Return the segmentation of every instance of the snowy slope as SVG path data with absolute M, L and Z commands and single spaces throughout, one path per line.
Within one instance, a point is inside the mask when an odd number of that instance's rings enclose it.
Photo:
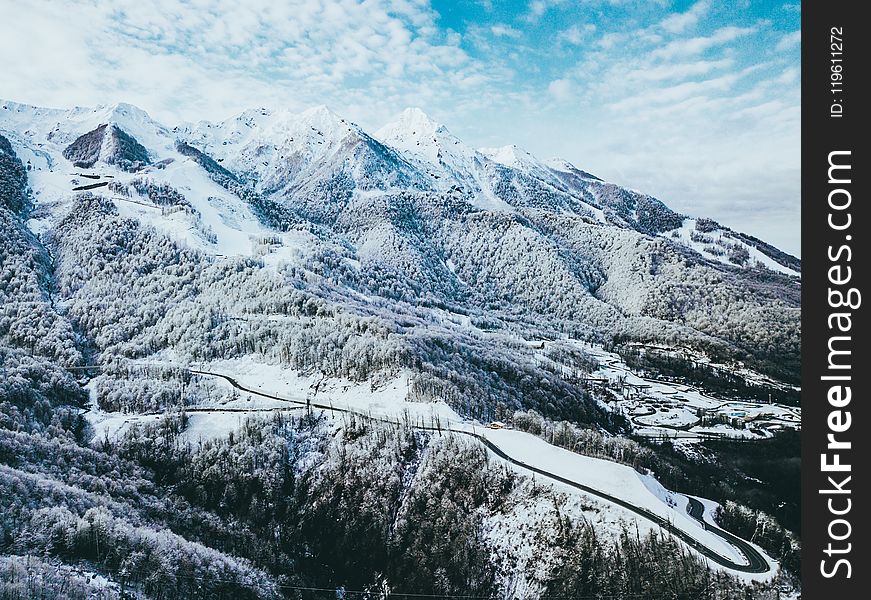
M 486 175 L 487 168 L 492 168 L 491 160 L 468 146 L 455 136 L 443 125 L 435 121 L 418 108 L 408 108 L 401 113 L 397 120 L 384 126 L 375 133 L 376 138 L 414 158 L 421 168 L 433 178 L 438 189 L 447 190 L 458 187 L 467 194 L 473 205 L 483 210 L 511 211 L 512 207 L 495 193 Z
M 640 474 L 630 467 L 606 460 L 584 456 L 549 444 L 537 436 L 515 430 L 482 428 L 462 419 L 446 405 L 408 402 L 409 372 L 377 383 L 364 384 L 292 372 L 278 365 L 264 363 L 255 356 L 239 360 L 216 361 L 205 365 L 197 365 L 197 369 L 230 375 L 241 385 L 257 392 L 237 394 L 224 379 L 208 377 L 218 383 L 219 393 L 212 403 L 197 405 L 190 416 L 191 424 L 184 436 L 193 441 L 227 436 L 244 422 L 246 413 L 234 412 L 240 408 L 249 410 L 249 416 L 261 411 L 297 411 L 307 399 L 314 403 L 335 407 L 337 412 L 316 408 L 334 418 L 341 418 L 343 410 L 397 422 L 404 421 L 427 427 L 439 426 L 445 430 L 465 431 L 483 436 L 514 459 L 618 498 L 666 519 L 720 555 L 739 564 L 747 563 L 740 551 L 702 527 L 686 514 L 686 498 L 669 492 L 653 476 Z M 656 527 L 625 508 L 563 484 L 552 482 L 554 486 L 572 497 L 580 496 L 606 512 L 608 516 L 595 518 L 610 536 L 617 536 L 623 525 L 637 523 L 645 532 Z M 93 401 L 88 417 L 98 434 L 97 439 L 119 437 L 134 424 L 158 420 L 158 415 L 132 415 L 100 412 Z M 529 471 L 512 463 L 506 463 L 523 476 L 529 476 Z M 517 520 L 526 521 L 535 517 L 518 515 Z M 497 531 L 491 531 L 495 542 L 499 542 Z M 771 572 L 755 576 L 765 580 Z M 257 394 L 275 395 L 285 401 Z M 497 522 L 490 527 L 501 528 Z
M 545 163 L 541 161 L 527 151 L 514 144 L 493 148 L 480 148 L 478 151 L 495 162 L 509 168 L 519 170 L 532 176 L 556 184 L 556 176 L 552 169 Z
M 791 276 L 800 277 L 800 271 L 790 266 L 777 261 L 768 254 L 737 236 L 731 230 L 724 228 L 713 222 L 708 226 L 699 226 L 700 219 L 686 219 L 681 227 L 661 234 L 666 237 L 677 241 L 694 250 L 708 259 L 730 265 L 756 265 Z M 738 260 L 730 259 L 737 256 Z M 736 249 L 741 253 L 736 255 Z
M 660 497 L 652 492 L 635 470 L 630 467 L 599 459 L 584 456 L 551 445 L 537 437 L 519 431 L 483 429 L 478 431 L 512 457 L 571 480 L 583 483 L 597 490 L 616 497 L 661 516 L 723 556 L 737 562 L 745 562 L 743 555 L 721 538 L 707 531 L 676 506 L 670 506 Z
M 220 256 L 250 256 L 262 253 L 262 240 L 276 238 L 268 250 L 267 263 L 296 262 L 315 237 L 306 231 L 279 234 L 263 225 L 253 212 L 251 206 L 213 181 L 202 168 L 175 148 L 176 136 L 172 131 L 151 119 L 145 112 L 126 103 L 90 109 L 78 108 L 70 110 L 41 109 L 3 101 L 0 115 L 0 130 L 8 133 L 16 152 L 29 168 L 29 182 L 39 209 L 31 222 L 36 231 L 45 231 L 64 214 L 74 193 L 73 187 L 100 182 L 111 182 L 123 187 L 137 179 L 170 186 L 182 194 L 193 210 L 167 214 L 144 197 L 134 194 L 130 197 L 109 191 L 122 215 L 144 222 L 197 250 Z M 75 168 L 63 155 L 63 150 L 79 136 L 104 124 L 116 125 L 146 147 L 154 163 L 164 163 L 157 166 L 147 166 L 134 173 L 128 172 L 102 161 L 91 168 Z M 107 188 L 97 188 L 96 193 L 106 193 Z
M 688 222 L 654 198 L 601 181 L 562 160 L 541 161 L 516 146 L 480 151 L 472 149 L 418 109 L 408 109 L 373 137 L 323 106 L 299 114 L 257 108 L 220 123 L 199 122 L 169 129 L 131 105 L 66 110 L 44 109 L 6 102 L 0 111 L 0 127 L 29 168 L 38 210 L 31 215 L 33 231 L 46 232 L 64 215 L 77 187 L 113 183 L 97 192 L 130 187 L 137 179 L 170 188 L 183 198 L 183 206 L 157 207 L 141 194 L 110 194 L 122 214 L 148 224 L 177 241 L 213 256 L 252 256 L 273 267 L 286 262 L 302 268 L 315 257 L 341 255 L 341 274 L 330 266 L 331 277 L 353 282 L 351 294 L 438 298 L 438 302 L 475 302 L 479 306 L 513 306 L 547 318 L 572 319 L 613 331 L 621 313 L 640 316 L 665 312 L 665 320 L 700 328 L 705 335 L 722 336 L 723 327 L 710 317 L 726 313 L 730 330 L 762 318 L 755 304 L 773 304 L 771 289 L 762 287 L 743 313 L 724 312 L 710 303 L 742 293 L 728 289 L 717 295 L 706 292 L 721 276 L 708 267 L 725 261 L 699 246 L 696 261 L 686 261 L 678 252 L 663 252 L 663 238 L 690 250 L 697 246 Z M 122 133 L 149 153 L 146 166 L 122 168 L 101 154 L 90 170 L 75 168 L 63 154 L 82 136 L 98 132 L 103 125 Z M 765 254 L 773 250 L 760 242 L 726 231 L 720 236 L 747 255 L 746 268 L 759 263 L 787 273 Z M 667 308 L 684 304 L 685 280 L 711 282 L 699 286 L 694 314 L 669 315 Z M 739 330 L 726 340 L 737 344 L 748 336 Z M 789 306 L 779 306 L 785 320 L 794 319 Z
M 287 111 L 251 110 L 220 123 L 203 122 L 179 126 L 174 129 L 179 138 L 214 157 L 226 168 L 240 176 L 262 193 L 276 195 L 292 205 L 298 204 L 304 213 L 318 219 L 333 213 L 319 204 L 343 205 L 356 191 L 430 188 L 429 178 L 393 149 L 383 145 L 354 124 L 321 105 L 297 114 Z

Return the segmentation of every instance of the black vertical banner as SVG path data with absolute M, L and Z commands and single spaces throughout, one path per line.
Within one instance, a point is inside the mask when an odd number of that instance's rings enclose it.
M 863 2 L 814 0 L 802 3 L 802 444 L 802 563 L 803 597 L 810 600 L 842 598 L 846 600 L 871 597 L 871 565 L 868 548 L 871 543 L 868 521 L 871 474 L 867 467 L 871 452 L 871 417 L 869 413 L 868 380 L 871 376 L 865 345 L 869 344 L 865 302 L 871 301 L 866 284 L 871 217 L 868 210 L 869 149 L 867 112 L 871 109 L 867 83 L 871 55 L 868 42 L 871 32 L 862 14 L 868 6 Z

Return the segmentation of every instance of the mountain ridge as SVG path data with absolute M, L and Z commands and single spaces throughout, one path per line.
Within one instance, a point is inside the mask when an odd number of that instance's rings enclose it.
M 151 119 L 146 112 L 127 104 L 61 111 L 2 102 L 0 125 L 27 156 L 37 198 L 69 186 L 58 161 L 73 156 L 80 141 L 103 127 L 115 137 L 130 136 L 126 147 L 143 151 L 99 158 L 106 169 L 119 159 L 132 175 L 179 191 L 192 211 L 193 226 L 182 238 L 207 254 L 250 254 L 241 241 L 244 236 L 269 239 L 268 229 L 308 232 L 310 246 L 339 253 L 331 278 L 360 294 L 418 303 L 461 307 L 471 302 L 478 310 L 521 311 L 527 319 L 558 324 L 558 328 L 588 329 L 599 338 L 625 334 L 634 339 L 646 339 L 647 319 L 653 318 L 666 327 L 656 336 L 675 337 L 690 331 L 700 348 L 718 347 L 737 357 L 770 355 L 750 339 L 780 339 L 779 329 L 762 335 L 761 315 L 772 310 L 791 323 L 795 318 L 794 290 L 799 284 L 800 261 L 752 237 L 740 235 L 710 220 L 679 215 L 655 198 L 603 181 L 562 160 L 544 162 L 516 146 L 480 151 L 470 148 L 418 108 L 404 111 L 397 122 L 372 135 L 321 105 L 298 114 L 253 108 L 221 123 L 202 122 L 169 128 Z M 234 213 L 254 212 L 262 223 L 239 227 L 228 224 L 227 208 L 240 202 Z M 741 296 L 749 299 L 738 312 L 718 308 Z M 265 245 L 262 250 L 281 262 L 286 249 Z
M 544 193 L 572 195 L 575 204 L 595 214 L 604 209 L 610 213 L 605 219 L 612 224 L 637 226 L 636 205 L 640 197 L 666 208 L 661 202 L 641 193 L 606 182 L 560 158 L 541 160 L 514 144 L 493 148 L 474 149 L 464 144 L 442 124 L 435 121 L 418 108 L 405 109 L 397 120 L 382 127 L 371 135 L 323 105 L 297 113 L 285 110 L 249 109 L 222 122 L 183 123 L 170 128 L 152 119 L 146 111 L 127 103 L 68 109 L 46 109 L 0 99 L 4 118 L 11 112 L 33 113 L 54 122 L 56 128 L 61 118 L 88 122 L 89 130 L 104 125 L 113 125 L 123 131 L 131 130 L 137 140 L 146 132 L 144 145 L 164 152 L 178 140 L 188 143 L 224 163 L 227 146 L 254 147 L 261 161 L 288 162 L 284 153 L 275 154 L 278 144 L 283 144 L 287 154 L 297 151 L 300 140 L 310 147 L 326 145 L 338 151 L 338 158 L 347 159 L 347 152 L 341 152 L 342 143 L 352 147 L 360 144 L 374 148 L 378 152 L 382 143 L 399 151 L 398 155 L 387 151 L 387 164 L 405 175 L 393 178 L 376 177 L 363 185 L 363 189 L 381 189 L 385 188 L 426 190 L 451 189 L 451 185 L 441 186 L 435 184 L 431 175 L 410 172 L 406 167 L 422 154 L 413 147 L 421 141 L 418 129 L 431 128 L 432 132 L 446 137 L 447 145 L 462 145 L 460 154 L 478 161 L 475 170 L 489 171 L 487 185 L 481 185 L 481 173 L 471 173 L 467 163 L 460 179 L 478 181 L 472 192 L 493 197 L 493 188 L 512 186 L 521 190 L 526 182 L 517 180 L 518 174 L 501 172 L 505 167 L 548 186 Z M 236 175 L 258 180 L 261 187 L 274 194 L 295 181 L 287 170 L 265 174 L 259 171 L 250 156 L 243 164 L 236 164 L 233 170 Z M 768 268 L 780 264 L 786 273 L 800 273 L 800 260 L 785 253 L 766 249 L 762 254 L 771 254 Z M 516 206 L 500 197 L 491 200 L 496 203 L 479 208 L 494 210 L 514 210 Z M 304 167 L 313 161 L 328 161 L 331 157 L 308 149 Z M 771 246 L 751 236 L 737 232 L 736 236 L 751 242 L 747 246 Z M 6 131 L 21 131 L 22 124 L 0 118 L 0 123 L 7 121 Z M 692 248 L 715 260 L 718 254 L 705 254 L 703 245 L 694 244 Z M 396 137 L 409 127 L 413 135 L 402 139 Z M 589 190 L 581 189 L 581 181 L 595 183 Z M 301 178 L 318 176 L 302 169 Z M 154 144 L 155 134 L 164 138 L 163 143 Z M 294 139 L 294 132 L 304 134 L 304 140 Z M 565 207 L 567 198 L 559 198 L 558 203 Z M 715 223 L 724 233 L 733 231 Z M 403 150 L 413 155 L 412 160 L 402 154 Z M 229 132 L 221 135 L 214 133 L 220 130 Z M 264 134 L 251 139 L 260 131 Z

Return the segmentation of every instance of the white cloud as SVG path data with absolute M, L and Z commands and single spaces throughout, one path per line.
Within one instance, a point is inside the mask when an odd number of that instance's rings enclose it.
M 801 44 L 801 29 L 793 32 L 783 35 L 777 44 L 775 49 L 779 51 L 786 51 Z
M 545 0 L 535 0 L 530 3 L 527 18 L 531 19 L 535 19 L 540 18 L 549 7 L 549 3 Z
M 616 47 L 631 38 L 631 34 L 620 32 L 606 32 L 601 36 L 597 42 L 598 46 L 606 50 L 609 50 Z M 640 31 L 635 33 L 641 33 Z
M 490 32 L 494 35 L 498 37 L 505 37 L 512 38 L 516 39 L 521 37 L 522 33 L 518 30 L 510 26 L 503 24 L 495 24 L 490 27 Z
M 625 111 L 629 110 L 643 113 L 647 113 L 657 106 L 665 104 L 670 105 L 686 99 L 712 93 L 722 93 L 727 91 L 740 79 L 740 74 L 730 73 L 712 79 L 697 81 L 690 81 L 667 87 L 650 88 L 634 96 L 627 97 L 608 105 L 611 110 L 618 111 Z
M 776 81 L 781 84 L 790 84 L 794 83 L 799 79 L 800 75 L 800 70 L 796 67 L 790 67 L 785 69 L 782 74 L 778 77 Z
M 572 95 L 572 83 L 567 79 L 558 79 L 550 82 L 548 86 L 549 93 L 558 101 L 567 101 Z
M 698 23 L 701 17 L 705 15 L 710 9 L 710 0 L 698 0 L 688 11 L 681 13 L 672 13 L 660 22 L 660 27 L 670 33 L 678 33 L 682 32 Z
M 673 40 L 666 45 L 653 51 L 650 55 L 656 58 L 667 59 L 697 55 L 702 53 L 711 48 L 722 45 L 735 40 L 740 37 L 748 35 L 756 31 L 755 27 L 746 27 L 726 26 L 715 31 L 712 35 Z
M 572 91 L 573 110 L 567 112 L 555 93 L 550 115 L 537 114 L 525 125 L 512 123 L 514 132 L 524 132 L 533 152 L 547 144 L 546 150 L 576 159 L 583 168 L 612 181 L 653 194 L 682 213 L 712 217 L 732 227 L 761 237 L 792 253 L 799 254 L 800 144 L 800 94 L 797 83 L 799 66 L 785 64 L 783 58 L 770 58 L 766 64 L 753 52 L 748 39 L 754 33 L 765 33 L 759 39 L 770 39 L 773 23 L 757 19 L 751 27 L 719 21 L 720 27 L 702 29 L 705 4 L 694 6 L 699 20 L 662 20 L 635 30 L 601 27 L 585 46 L 585 58 L 561 78 L 557 88 Z
M 679 80 L 694 76 L 704 75 L 716 70 L 728 68 L 734 64 L 734 60 L 729 58 L 715 60 L 701 60 L 693 62 L 660 64 L 655 66 L 646 65 L 626 72 L 622 75 L 628 80 L 646 81 Z
M 15 57 L 27 48 L 27 60 L 8 61 L 0 73 L 2 95 L 36 104 L 64 106 L 122 100 L 142 105 L 164 120 L 223 117 L 252 105 L 274 104 L 297 109 L 325 102 L 357 119 L 362 116 L 374 124 L 381 115 L 395 113 L 395 105 L 413 104 L 421 97 L 458 102 L 457 89 L 463 89 L 478 102 L 498 102 L 508 71 L 471 59 L 461 47 L 458 32 L 437 30 L 435 13 L 426 1 L 354 0 L 251 0 L 242 4 L 233 0 L 203 0 L 192 4 L 163 0 L 120 0 L 99 3 L 71 0 L 33 3 L 24 11 L 5 0 L 0 0 L 0 52 Z M 469 81 L 477 82 L 477 90 L 468 86 Z M 513 35 L 507 28 L 500 33 Z
M 595 33 L 597 29 L 596 25 L 589 23 L 577 24 L 573 25 L 567 29 L 560 32 L 557 36 L 558 40 L 564 41 L 573 45 L 580 45 L 587 40 Z
M 539 19 L 549 10 L 553 8 L 567 3 L 568 0 L 533 0 L 528 6 L 528 10 L 525 19 L 529 21 L 535 21 Z

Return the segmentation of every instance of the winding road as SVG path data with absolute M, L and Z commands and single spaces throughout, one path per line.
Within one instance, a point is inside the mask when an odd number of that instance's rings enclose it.
M 736 548 L 745 556 L 748 564 L 740 564 L 725 557 L 706 546 L 690 534 L 674 525 L 667 519 L 644 508 L 604 492 L 519 460 L 509 455 L 486 437 L 477 433 L 455 428 L 418 425 L 410 425 L 418 429 L 430 431 L 447 431 L 475 438 L 498 457 L 521 468 L 613 503 L 646 519 L 679 538 L 701 554 L 715 563 L 731 570 L 749 573 L 763 573 L 769 571 L 771 567 L 765 558 L 749 542 L 704 521 L 704 505 L 697 499 L 687 496 L 689 502 L 687 508 L 688 515 L 700 523 L 704 529 L 720 537 Z M 396 421 L 385 417 L 376 417 L 345 408 L 313 401 L 290 399 L 245 386 L 232 377 L 226 374 L 195 369 L 190 369 L 191 373 L 224 379 L 235 389 L 275 400 L 317 408 L 345 413 L 355 414 L 386 423 L 400 424 Z
M 687 513 L 702 525 L 702 527 L 720 537 L 739 549 L 749 561 L 749 566 L 743 570 L 750 572 L 758 573 L 767 571 L 769 567 L 767 560 L 756 549 L 756 548 L 743 539 L 729 532 L 719 528 L 709 523 L 704 520 L 704 504 L 692 496 L 686 496 L 688 500 Z

